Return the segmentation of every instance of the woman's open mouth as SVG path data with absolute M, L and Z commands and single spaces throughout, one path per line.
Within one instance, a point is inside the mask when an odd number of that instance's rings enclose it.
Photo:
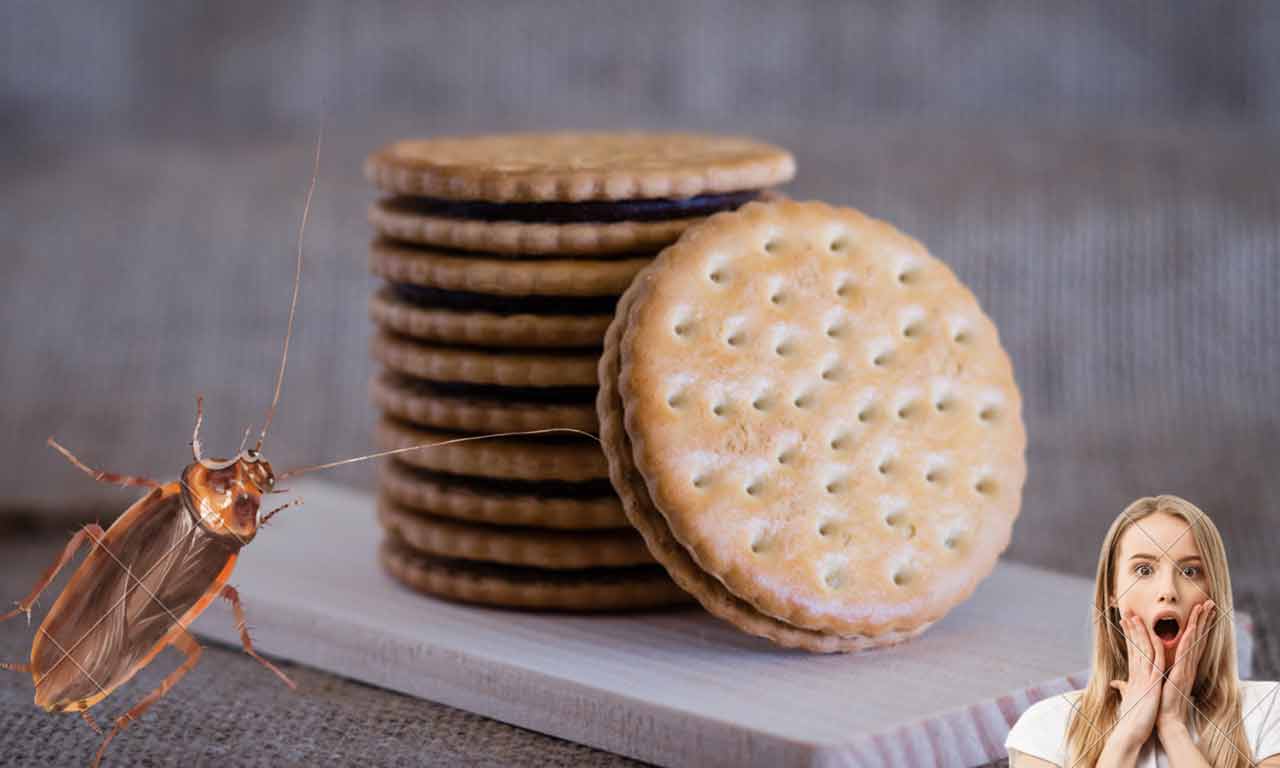
M 1166 647 L 1172 647 L 1176 645 L 1179 637 L 1181 627 L 1177 619 L 1172 617 L 1165 617 L 1157 620 L 1153 627 L 1156 634 L 1163 642 Z

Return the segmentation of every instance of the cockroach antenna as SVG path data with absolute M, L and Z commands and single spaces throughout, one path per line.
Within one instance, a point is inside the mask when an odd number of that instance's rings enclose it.
M 197 394 L 196 402 L 197 414 L 191 442 L 195 462 L 202 462 L 202 445 L 199 439 L 199 433 L 203 418 L 203 409 L 202 407 L 203 399 L 202 395 Z
M 245 427 L 246 428 L 242 436 L 241 442 L 237 451 L 237 455 L 244 452 L 245 446 L 247 443 L 248 438 L 252 430 L 252 424 Z
M 260 454 L 273 418 L 280 397 L 299 293 L 303 259 L 303 240 L 313 195 L 317 183 L 323 133 L 322 129 L 317 137 L 313 166 L 313 172 L 307 193 L 297 239 L 297 254 L 293 292 L 283 347 L 282 357 L 276 380 L 273 398 L 265 419 L 264 425 L 254 448 L 254 452 Z
M 504 437 L 525 436 L 562 432 L 578 434 L 600 442 L 597 436 L 585 431 L 568 427 L 555 427 L 537 430 L 465 436 L 440 442 L 417 445 L 382 451 L 371 454 L 315 465 L 291 469 L 277 475 L 278 480 L 353 463 L 429 448 L 443 446 L 470 441 Z

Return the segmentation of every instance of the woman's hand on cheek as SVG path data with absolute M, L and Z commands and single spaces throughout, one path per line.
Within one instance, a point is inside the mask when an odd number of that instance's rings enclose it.
M 1163 653 L 1157 654 L 1157 647 L 1152 634 L 1141 619 L 1130 613 L 1120 620 L 1128 648 L 1128 679 L 1124 681 L 1114 680 L 1109 683 L 1122 694 L 1114 734 L 1135 748 L 1146 742 L 1155 726 L 1162 696 Z
M 1189 616 L 1187 626 L 1180 638 L 1174 652 L 1174 661 L 1162 689 L 1157 729 L 1161 731 L 1176 727 L 1186 727 L 1190 722 L 1192 710 L 1191 694 L 1194 686 L 1196 670 L 1204 648 L 1204 642 L 1212 625 L 1216 607 L 1212 601 L 1207 601 L 1194 607 Z

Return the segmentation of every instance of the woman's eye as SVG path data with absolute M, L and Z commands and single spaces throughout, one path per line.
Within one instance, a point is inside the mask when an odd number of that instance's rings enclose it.
M 1194 578 L 1199 575 L 1200 571 L 1198 567 L 1192 566 L 1188 566 L 1183 568 L 1184 575 L 1188 578 Z
M 1149 575 L 1152 569 L 1150 565 L 1144 564 L 1140 564 L 1135 568 L 1135 572 L 1141 575 Z

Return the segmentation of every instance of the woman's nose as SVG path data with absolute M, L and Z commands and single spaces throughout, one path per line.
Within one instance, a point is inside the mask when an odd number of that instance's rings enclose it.
M 1159 587 L 1158 599 L 1165 602 L 1176 602 L 1178 597 L 1178 573 L 1175 567 L 1162 568 L 1160 572 L 1158 587 Z

